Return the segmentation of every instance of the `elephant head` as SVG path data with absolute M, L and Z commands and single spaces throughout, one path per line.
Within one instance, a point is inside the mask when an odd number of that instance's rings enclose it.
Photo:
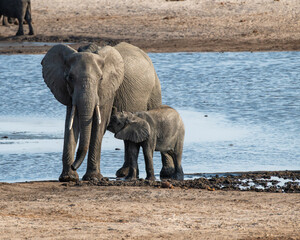
M 114 107 L 112 114 L 109 125 L 108 126 L 108 130 L 114 133 L 115 133 L 115 137 L 118 139 L 124 140 L 128 140 L 133 142 L 138 143 L 142 142 L 148 139 L 150 134 L 150 127 L 147 121 L 139 117 L 132 113 L 128 112 L 116 112 L 116 110 Z
M 112 104 L 116 92 L 123 80 L 124 76 L 124 63 L 122 58 L 118 51 L 113 48 L 108 46 L 98 49 L 97 53 L 87 52 L 78 52 L 74 49 L 66 45 L 60 44 L 51 48 L 42 60 L 43 72 L 43 77 L 45 82 L 50 89 L 56 99 L 61 103 L 72 108 L 71 115 L 69 119 L 69 132 L 72 128 L 73 122 L 75 115 L 78 119 L 79 123 L 79 144 L 75 160 L 71 168 L 75 170 L 79 167 L 84 159 L 89 148 L 93 121 L 97 120 L 98 124 L 101 124 L 101 113 L 100 109 L 110 100 Z

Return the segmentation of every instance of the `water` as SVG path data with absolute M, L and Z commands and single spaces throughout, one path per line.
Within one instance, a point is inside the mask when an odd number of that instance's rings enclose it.
M 170 105 L 179 111 L 185 123 L 186 133 L 183 157 L 183 168 L 186 173 L 197 173 L 268 170 L 300 170 L 300 164 L 300 58 L 300 52 L 276 52 L 246 53 L 156 53 L 150 54 L 161 82 L 162 88 L 163 103 Z M 65 107 L 56 101 L 43 81 L 40 63 L 43 55 L 1 55 L 0 61 L 0 181 L 57 180 L 62 168 L 61 158 L 62 154 Z M 114 177 L 116 170 L 123 164 L 123 142 L 113 138 L 113 134 L 107 133 L 104 137 L 101 165 L 101 173 L 107 177 Z M 160 153 L 155 153 L 154 160 L 155 172 L 158 176 L 161 167 Z M 140 152 L 139 164 L 141 177 L 145 177 L 144 162 Z M 86 160 L 78 171 L 81 178 L 85 172 Z M 114 149 L 121 148 L 120 152 Z
M 9 42 L 1 41 L 0 44 L 1 47 L 5 47 L 18 46 L 28 46 L 32 47 L 37 46 L 53 46 L 58 44 L 54 42 Z M 66 44 L 73 44 L 71 43 L 63 43 Z

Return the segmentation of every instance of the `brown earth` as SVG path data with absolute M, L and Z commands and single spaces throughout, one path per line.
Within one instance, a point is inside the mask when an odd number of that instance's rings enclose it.
M 199 189 L 191 189 L 175 188 L 171 189 L 154 187 L 100 186 L 85 184 L 50 182 L 34 182 L 30 183 L 16 183 L 12 184 L 0 183 L 0 239 L 139 239 L 276 239 L 280 240 L 299 239 L 300 233 L 299 225 L 300 213 L 300 201 L 299 194 L 265 193 L 233 191 L 210 191 Z
M 165 183 L 141 181 L 129 182 L 104 180 L 97 183 L 80 182 L 76 183 L 42 182 L 16 183 L 0 183 L 0 239 L 167 239 L 300 239 L 300 203 L 299 184 L 294 180 L 299 180 L 299 173 L 289 175 L 291 182 L 281 187 L 275 187 L 276 180 L 267 181 L 269 173 L 261 175 L 246 174 L 245 178 L 232 176 L 198 179 L 191 181 Z M 63 0 L 40 1 L 32 0 L 33 19 L 36 36 L 14 37 L 18 26 L 0 27 L 0 54 L 25 53 L 44 53 L 50 48 L 49 44 L 30 44 L 22 42 L 56 42 L 75 43 L 74 49 L 83 43 L 95 42 L 101 45 L 109 44 L 113 45 L 121 41 L 126 41 L 152 52 L 199 51 L 281 51 L 300 50 L 300 9 L 298 0 L 187 0 L 183 1 L 147 0 L 128 0 L 118 1 L 96 0 Z M 261 188 L 250 187 L 250 191 L 239 191 L 237 185 L 247 186 L 241 180 L 251 179 L 255 184 L 265 187 L 269 182 L 273 185 L 263 193 Z M 286 177 L 279 172 L 279 177 Z M 28 32 L 26 24 L 24 32 Z
M 1 45 L 1 42 L 20 42 L 24 41 L 43 42 L 67 42 L 72 43 L 95 42 L 100 45 L 117 43 L 121 41 L 126 41 L 152 52 L 201 51 L 281 51 L 300 50 L 300 9 L 298 0 L 193 0 L 177 1 L 155 0 L 129 0 L 117 1 L 95 0 L 64 0 L 38 1 L 32 0 L 33 19 L 36 35 L 16 37 L 17 25 L 7 27 L 0 26 L 0 53 L 45 53 L 50 46 L 33 47 L 29 46 L 13 46 Z M 25 25 L 25 32 L 28 33 L 28 29 Z
M 136 239 L 278 239 L 282 240 L 299 239 L 300 233 L 299 223 L 300 217 L 300 200 L 299 189 L 300 171 L 286 172 L 266 172 L 235 174 L 227 176 L 216 176 L 212 178 L 201 178 L 193 180 L 153 182 L 140 179 L 136 181 L 110 181 L 106 179 L 96 182 L 61 183 L 52 181 L 44 182 L 8 183 L 0 183 L 0 239 Z M 240 180 L 250 179 L 258 185 L 265 186 L 266 181 L 275 185 L 270 176 L 276 176 L 284 179 L 289 178 L 290 182 L 286 184 L 282 188 L 273 186 L 264 192 L 259 188 L 250 188 L 246 191 L 238 190 L 237 185 L 244 186 Z M 284 192 L 299 192 L 297 193 L 282 193 Z

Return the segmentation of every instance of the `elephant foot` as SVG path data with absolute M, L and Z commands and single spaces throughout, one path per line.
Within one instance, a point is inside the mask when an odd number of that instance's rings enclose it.
M 129 167 L 121 167 L 118 171 L 117 169 L 116 176 L 116 177 L 120 178 L 125 177 L 129 174 Z
M 138 179 L 135 177 L 131 177 L 127 176 L 125 179 L 125 181 L 134 181 Z
M 19 36 L 24 35 L 24 32 L 22 31 L 18 31 L 16 34 L 16 36 Z
M 152 181 L 156 181 L 156 180 L 155 176 L 148 176 L 150 177 L 146 177 L 146 180 Z
M 29 35 L 34 35 L 34 33 L 35 32 L 31 31 L 30 30 Z
M 76 171 L 69 170 L 71 171 L 65 172 L 63 171 L 60 176 L 59 179 L 60 182 L 77 182 L 79 181 L 79 177 Z
M 139 173 L 138 169 L 130 168 L 128 175 L 125 177 L 125 180 L 129 181 L 138 179 L 139 175 Z
M 91 171 L 93 172 L 88 172 L 83 176 L 82 180 L 87 181 L 100 181 L 103 177 L 103 176 L 100 172 L 96 171 Z
M 161 171 L 160 174 L 160 178 L 163 179 L 172 179 L 175 174 L 175 168 L 171 167 L 166 167 L 164 166 Z
M 182 172 L 178 172 L 176 173 L 171 177 L 172 179 L 181 181 L 184 180 L 184 174 Z

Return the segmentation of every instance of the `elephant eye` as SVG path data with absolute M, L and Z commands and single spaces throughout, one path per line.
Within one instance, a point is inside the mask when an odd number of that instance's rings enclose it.
M 68 82 L 73 82 L 73 78 L 74 77 L 70 76 L 67 78 Z
M 68 83 L 73 83 L 74 79 L 74 77 L 70 74 L 69 74 L 66 79 Z

